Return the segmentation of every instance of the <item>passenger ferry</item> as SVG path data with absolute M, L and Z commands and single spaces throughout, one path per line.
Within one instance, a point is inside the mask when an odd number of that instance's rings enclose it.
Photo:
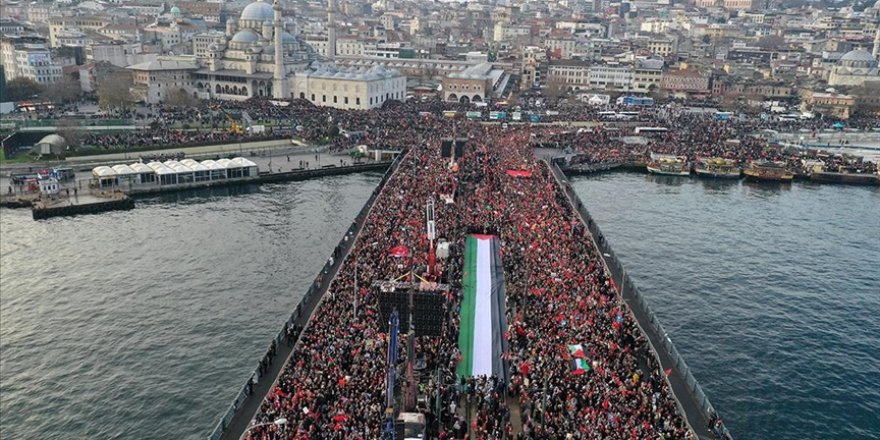
M 698 177 L 722 179 L 737 179 L 741 177 L 741 170 L 734 161 L 728 159 L 715 157 L 715 158 L 698 159 L 694 169 Z
M 784 162 L 760 161 L 754 161 L 743 172 L 747 180 L 757 181 L 780 182 L 792 182 L 794 175 L 786 169 Z
M 690 169 L 685 157 L 672 155 L 660 154 L 651 153 L 651 160 L 647 165 L 647 171 L 652 174 L 663 175 L 686 176 L 690 175 Z

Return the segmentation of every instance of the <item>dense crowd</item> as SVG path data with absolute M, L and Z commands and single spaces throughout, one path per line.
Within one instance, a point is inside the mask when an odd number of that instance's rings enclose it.
M 651 153 L 668 154 L 685 157 L 691 163 L 707 158 L 719 157 L 729 159 L 742 166 L 753 161 L 765 161 L 784 162 L 789 170 L 799 173 L 808 161 L 820 161 L 828 171 L 843 171 L 865 173 L 877 173 L 877 164 L 859 157 L 841 155 L 815 149 L 804 149 L 786 145 L 773 144 L 750 123 L 743 121 L 716 121 L 711 118 L 694 116 L 675 117 L 651 120 L 652 126 L 666 128 L 665 132 L 635 134 L 633 128 L 597 127 L 575 130 L 549 130 L 533 137 L 532 144 L 568 150 L 575 155 L 568 160 L 571 165 L 594 165 L 631 162 L 644 163 L 649 161 Z M 821 136 L 816 131 L 806 136 Z M 846 145 L 828 145 L 832 147 L 838 147 Z
M 387 120 L 410 126 L 423 124 L 425 117 L 438 118 L 448 111 L 455 111 L 457 120 L 464 119 L 467 111 L 479 110 L 483 122 L 490 120 L 490 110 L 506 111 L 506 120 L 510 121 L 514 111 L 511 106 L 475 108 L 466 104 L 443 102 L 436 99 L 424 100 L 390 101 L 380 108 L 365 110 L 342 110 L 316 106 L 305 100 L 279 101 L 254 98 L 244 101 L 203 101 L 196 107 L 149 106 L 142 112 L 126 112 L 145 128 L 122 134 L 88 134 L 82 141 L 83 145 L 109 150 L 141 149 L 172 144 L 179 146 L 240 142 L 268 139 L 297 138 L 306 142 L 326 144 L 336 153 L 360 144 L 377 145 L 387 136 Z M 608 151 L 584 151 L 587 156 L 604 155 L 639 155 L 646 151 L 663 152 L 669 151 L 688 156 L 726 156 L 745 161 L 756 158 L 780 158 L 785 153 L 782 148 L 768 148 L 768 141 L 762 134 L 777 132 L 803 133 L 814 144 L 822 142 L 823 130 L 830 130 L 835 119 L 784 120 L 737 115 L 726 121 L 715 121 L 713 111 L 703 111 L 677 104 L 652 107 L 564 105 L 554 106 L 551 111 L 544 103 L 524 102 L 515 109 L 520 112 L 522 121 L 530 121 L 533 115 L 539 122 L 606 123 L 615 127 L 622 121 L 640 125 L 670 127 L 670 132 L 651 141 L 647 147 L 625 144 L 620 138 L 624 131 L 602 133 L 588 129 L 575 139 L 573 146 L 626 145 L 616 153 Z M 877 118 L 864 117 L 847 120 L 847 128 L 868 129 L 877 127 Z M 602 112 L 628 112 L 625 119 L 608 119 Z M 231 120 L 239 125 L 243 131 L 230 130 Z M 727 139 L 739 139 L 740 145 L 723 143 Z M 607 160 L 600 157 L 585 157 L 584 161 Z M 251 126 L 263 126 L 261 129 L 247 130 Z M 712 105 L 700 102 L 690 105 Z M 842 146 L 836 142 L 828 147 Z
M 441 275 L 451 286 L 445 311 L 448 323 L 440 337 L 417 337 L 416 354 L 433 373 L 421 383 L 424 395 L 440 394 L 443 406 L 437 415 L 437 438 L 500 439 L 504 438 L 597 439 L 687 438 L 688 431 L 670 395 L 664 375 L 648 352 L 645 338 L 624 306 L 597 253 L 544 163 L 537 161 L 529 147 L 530 129 L 509 129 L 462 122 L 455 130 L 471 140 L 456 168 L 439 155 L 440 136 L 451 134 L 448 120 L 428 119 L 416 128 L 391 122 L 373 133 L 384 133 L 383 141 L 408 151 L 377 199 L 352 250 L 299 341 L 277 384 L 271 389 L 254 421 L 258 426 L 248 433 L 250 439 L 378 439 L 384 415 L 384 376 L 387 345 L 373 282 L 402 276 L 405 264 L 388 250 L 401 245 L 411 249 L 411 264 L 422 272 L 427 263 L 423 213 L 426 201 L 453 193 L 454 203 L 436 203 L 437 236 L 448 238 L 453 248 Z M 463 246 L 467 233 L 495 233 L 500 239 L 507 287 L 507 329 L 509 378 L 486 377 L 457 380 L 456 368 L 461 356 L 457 348 Z M 584 374 L 572 373 L 567 346 L 581 343 L 591 368 Z M 511 177 L 507 170 L 526 171 L 529 177 Z M 284 426 L 270 423 L 280 418 L 288 420 Z M 513 420 L 511 408 L 518 409 L 519 421 Z M 351 305 L 358 295 L 357 312 Z

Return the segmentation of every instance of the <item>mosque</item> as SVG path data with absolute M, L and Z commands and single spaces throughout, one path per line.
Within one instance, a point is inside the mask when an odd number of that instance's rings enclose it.
M 380 66 L 364 67 L 340 67 L 335 64 L 335 50 L 329 51 L 327 58 L 322 58 L 306 43 L 297 37 L 294 20 L 284 21 L 279 0 L 271 4 L 263 0 L 256 0 L 243 9 L 238 19 L 229 18 L 224 35 L 215 37 L 206 50 L 192 61 L 177 59 L 163 59 L 128 67 L 133 71 L 136 85 L 144 86 L 146 102 L 162 102 L 163 84 L 155 82 L 165 81 L 165 97 L 175 86 L 203 99 L 244 100 L 254 97 L 267 97 L 275 99 L 303 98 L 317 105 L 348 109 L 367 109 L 381 106 L 387 100 L 401 100 L 405 98 L 406 78 L 397 71 Z M 328 8 L 328 41 L 336 42 L 335 0 L 330 0 Z M 328 47 L 336 48 L 334 42 Z
M 880 81 L 880 70 L 878 70 L 878 62 L 873 54 L 864 50 L 853 50 L 843 55 L 837 63 L 831 70 L 829 75 L 828 82 L 828 86 L 861 86 L 870 81 Z

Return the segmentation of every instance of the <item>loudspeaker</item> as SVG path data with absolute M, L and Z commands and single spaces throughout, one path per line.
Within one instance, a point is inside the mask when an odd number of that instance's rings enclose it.
M 450 158 L 452 153 L 452 141 L 450 140 L 444 140 L 441 144 L 441 157 L 446 158 Z
M 459 158 L 464 156 L 464 148 L 466 144 L 467 140 L 456 140 L 455 145 L 455 153 L 456 157 L 460 157 Z
M 413 319 L 417 336 L 441 336 L 444 322 L 443 308 L 446 296 L 439 292 L 427 292 L 421 291 L 414 294 Z M 383 326 L 383 331 L 389 331 L 387 318 L 396 309 L 399 313 L 400 318 L 399 327 L 401 333 L 409 333 L 409 308 L 408 291 L 398 290 L 391 292 L 379 292 L 379 301 L 380 313 L 383 318 L 380 322 Z

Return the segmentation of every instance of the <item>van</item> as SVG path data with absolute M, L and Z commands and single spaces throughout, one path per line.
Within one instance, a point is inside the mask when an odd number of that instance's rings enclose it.
M 421 440 L 424 438 L 426 425 L 424 414 L 411 412 L 401 412 L 398 417 L 398 422 L 402 422 L 404 430 L 403 440 Z

